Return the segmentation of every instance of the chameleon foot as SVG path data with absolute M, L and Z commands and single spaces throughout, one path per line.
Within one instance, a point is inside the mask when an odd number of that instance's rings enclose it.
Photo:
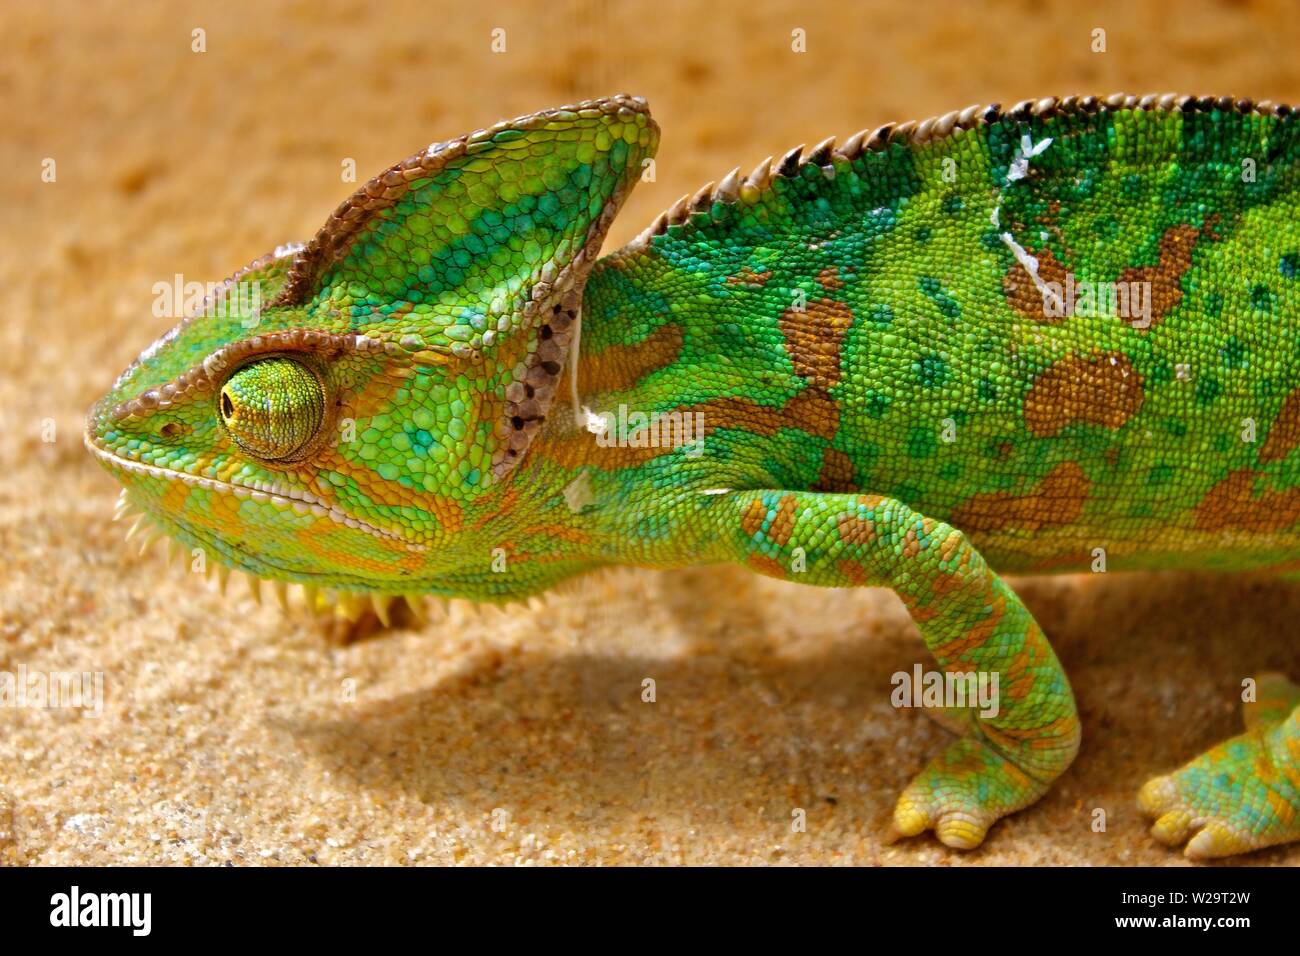
M 954 742 L 909 784 L 897 801 L 889 843 L 900 837 L 914 836 L 932 828 L 942 844 L 959 849 L 973 849 L 981 844 L 989 827 L 1002 817 L 1033 803 L 1047 791 L 1048 785 L 1029 776 L 983 741 L 975 738 L 965 738 Z
M 1151 832 L 1157 840 L 1171 846 L 1185 845 L 1185 856 L 1200 859 L 1229 856 L 1300 839 L 1300 706 L 1300 689 L 1276 674 L 1260 678 L 1258 703 L 1246 705 L 1247 731 L 1216 746 L 1173 773 L 1150 780 L 1139 790 L 1138 801 L 1141 812 L 1155 819 Z

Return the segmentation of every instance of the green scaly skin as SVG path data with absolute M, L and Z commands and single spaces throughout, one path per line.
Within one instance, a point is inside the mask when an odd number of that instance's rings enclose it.
M 516 120 L 422 152 L 378 177 L 342 206 L 309 246 L 278 251 L 233 278 L 257 284 L 267 308 L 250 315 L 230 288 L 137 359 L 89 416 L 86 443 L 125 486 L 125 505 L 183 544 L 256 577 L 326 590 L 349 615 L 368 594 L 382 614 L 392 594 L 427 594 L 500 602 L 533 595 L 589 569 L 618 564 L 663 568 L 732 560 L 773 576 L 833 587 L 879 585 L 898 592 L 942 669 L 998 676 L 999 712 L 948 711 L 962 735 L 908 786 L 894 811 L 897 835 L 933 830 L 949 846 L 974 847 L 998 818 L 1034 802 L 1070 764 L 1080 740 L 1071 687 L 1040 628 L 997 573 L 1172 568 L 1297 571 L 1300 541 L 1300 119 L 1285 107 L 1175 98 L 1041 101 L 1006 111 L 975 109 L 818 147 L 728 178 L 677 205 L 628 247 L 595 262 L 606 227 L 658 144 L 644 101 L 623 95 Z M 1270 676 L 1244 733 L 1141 791 L 1156 836 L 1197 856 L 1225 855 L 1300 838 L 1300 715 L 1294 686 Z M 1067 282 L 1111 283 L 1149 297 L 1146 310 L 1051 306 Z M 703 431 L 646 430 L 636 418 L 653 412 Z

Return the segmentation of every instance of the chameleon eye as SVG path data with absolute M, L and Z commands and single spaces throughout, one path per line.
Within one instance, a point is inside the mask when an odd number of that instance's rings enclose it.
M 220 390 L 217 405 L 221 420 L 230 437 L 246 452 L 264 460 L 281 460 L 291 458 L 309 444 L 318 433 L 324 418 L 325 399 L 323 386 L 314 371 L 302 362 L 283 356 L 276 356 L 255 361 L 241 367 L 232 374 Z

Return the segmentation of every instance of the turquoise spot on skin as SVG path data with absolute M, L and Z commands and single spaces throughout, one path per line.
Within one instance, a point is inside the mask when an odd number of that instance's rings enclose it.
M 883 417 L 887 411 L 892 401 L 891 397 L 878 392 L 872 392 L 867 395 L 864 405 L 865 412 L 870 418 L 879 419 Z
M 1272 312 L 1274 296 L 1267 286 L 1261 284 L 1253 287 L 1251 291 L 1250 298 L 1251 308 L 1257 311 L 1264 312 Z
M 958 318 L 961 313 L 960 306 L 951 296 L 944 292 L 939 281 L 933 277 L 923 276 L 918 279 L 919 290 L 933 300 L 939 307 L 941 314 L 950 319 Z
M 948 378 L 948 369 L 947 364 L 939 355 L 929 354 L 919 357 L 913 364 L 913 372 L 922 387 L 927 388 L 934 388 L 941 387 Z

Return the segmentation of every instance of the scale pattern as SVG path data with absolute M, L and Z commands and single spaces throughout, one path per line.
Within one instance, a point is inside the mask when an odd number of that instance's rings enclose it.
M 1044 634 L 998 573 L 1169 568 L 1300 570 L 1300 118 L 1285 106 L 1189 97 L 1073 98 L 967 110 L 802 149 L 684 198 L 627 248 L 595 261 L 607 227 L 658 144 L 644 100 L 622 95 L 524 117 L 424 150 L 378 177 L 340 206 L 311 244 L 279 250 L 228 280 L 202 310 L 144 353 L 89 415 L 86 443 L 125 486 L 123 508 L 217 564 L 333 599 L 341 615 L 356 616 L 364 594 L 384 618 L 392 595 L 426 594 L 501 602 L 536 594 L 586 570 L 618 563 L 660 568 L 729 560 L 775 577 L 831 587 L 888 586 L 900 595 L 943 674 L 997 677 L 997 712 L 950 706 L 942 716 L 961 736 L 904 791 L 893 815 L 895 836 L 932 830 L 949 846 L 975 847 L 996 820 L 1037 800 L 1076 755 L 1081 734 L 1069 683 Z M 1300 713 L 1292 684 L 1267 676 L 1244 733 L 1141 791 L 1156 836 L 1197 856 L 1223 855 L 1300 838 Z M 241 305 L 240 284 L 255 283 L 266 309 Z

